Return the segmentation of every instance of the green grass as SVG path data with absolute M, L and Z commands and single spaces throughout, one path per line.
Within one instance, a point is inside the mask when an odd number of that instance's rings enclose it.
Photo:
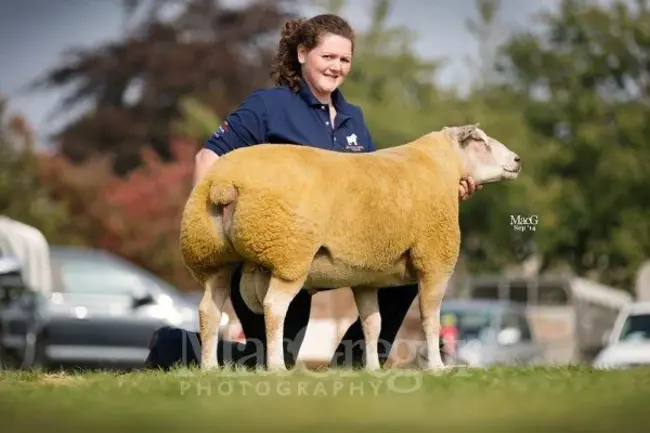
M 558 368 L 501 368 L 465 371 L 438 376 L 430 376 L 415 372 L 388 371 L 386 378 L 360 372 L 331 371 L 326 373 L 293 372 L 288 375 L 224 371 L 208 373 L 184 369 L 168 372 L 137 372 L 124 374 L 101 372 L 47 374 L 36 372 L 0 372 L 0 430 L 5 433 L 46 431 L 79 432 L 220 432 L 254 431 L 301 432 L 455 432 L 555 432 L 622 433 L 650 431 L 650 369 L 619 371 L 597 371 L 582 367 Z

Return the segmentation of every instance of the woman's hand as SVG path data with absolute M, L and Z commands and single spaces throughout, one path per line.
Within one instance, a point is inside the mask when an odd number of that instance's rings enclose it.
M 463 200 L 467 200 L 473 195 L 475 191 L 482 189 L 482 185 L 477 186 L 474 180 L 471 176 L 461 178 L 459 186 L 459 199 Z

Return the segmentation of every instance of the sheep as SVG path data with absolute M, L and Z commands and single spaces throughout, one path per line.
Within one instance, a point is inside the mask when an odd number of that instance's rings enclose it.
M 286 370 L 283 349 L 283 325 L 289 304 L 302 288 L 312 292 L 351 286 L 361 320 L 366 346 L 365 369 L 380 369 L 377 349 L 381 318 L 378 311 L 377 292 L 380 287 L 396 287 L 417 283 L 421 318 L 426 341 L 427 362 L 423 369 L 435 372 L 444 369 L 439 350 L 439 311 L 448 281 L 456 265 L 460 247 L 458 184 L 462 176 L 470 175 L 480 184 L 517 179 L 521 169 L 520 157 L 474 124 L 444 128 L 424 135 L 408 143 L 367 153 L 346 153 L 290 144 L 265 144 L 238 149 L 219 158 L 190 194 L 181 217 L 180 249 L 185 266 L 206 291 L 199 305 L 202 370 L 218 367 L 216 356 L 217 330 L 224 304 L 230 293 L 230 281 L 236 268 L 242 265 L 241 294 L 250 309 L 264 314 L 267 341 L 266 368 L 272 371 Z

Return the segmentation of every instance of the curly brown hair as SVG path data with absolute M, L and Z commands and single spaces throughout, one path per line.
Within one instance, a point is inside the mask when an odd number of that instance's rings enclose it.
M 276 86 L 286 85 L 294 91 L 299 90 L 302 77 L 300 64 L 298 60 L 297 49 L 302 44 L 307 50 L 311 50 L 317 46 L 322 35 L 329 33 L 344 37 L 350 40 L 354 51 L 354 31 L 346 20 L 336 14 L 321 14 L 308 19 L 296 19 L 286 22 L 282 30 L 277 53 L 271 69 L 271 77 Z

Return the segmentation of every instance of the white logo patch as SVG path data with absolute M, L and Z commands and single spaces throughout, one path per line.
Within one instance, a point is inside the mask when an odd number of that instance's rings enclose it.
M 357 138 L 356 134 L 352 133 L 351 135 L 347 136 L 346 137 L 347 142 L 346 149 L 353 152 L 358 152 L 363 150 L 363 146 L 359 145 L 357 141 L 358 136 Z

